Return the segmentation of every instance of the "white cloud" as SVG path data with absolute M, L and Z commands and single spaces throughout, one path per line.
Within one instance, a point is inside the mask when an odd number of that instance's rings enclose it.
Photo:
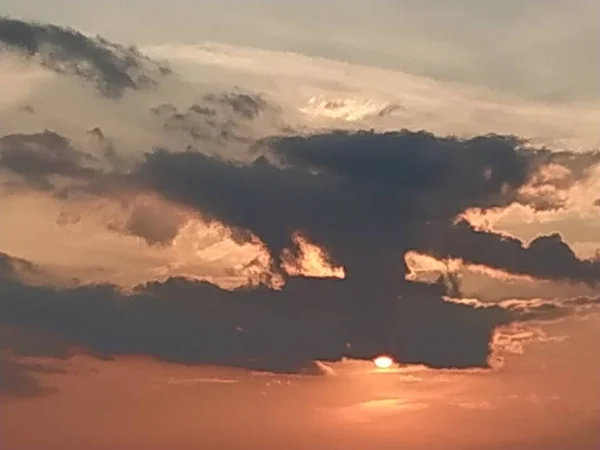
M 144 51 L 153 57 L 166 58 L 190 78 L 197 81 L 238 84 L 266 91 L 282 104 L 290 119 L 315 127 L 323 126 L 356 127 L 425 129 L 442 134 L 472 135 L 491 132 L 513 134 L 555 147 L 592 148 L 600 144 L 600 133 L 596 125 L 600 115 L 600 106 L 561 106 L 527 101 L 472 86 L 438 82 L 430 78 L 370 66 L 351 64 L 286 52 L 280 52 L 212 43 L 193 45 L 169 44 L 144 47 Z M 335 109 L 325 110 L 322 105 L 328 102 L 342 104 Z M 396 107 L 380 117 L 379 113 L 388 106 Z M 298 116 L 297 111 L 308 113 L 308 117 Z

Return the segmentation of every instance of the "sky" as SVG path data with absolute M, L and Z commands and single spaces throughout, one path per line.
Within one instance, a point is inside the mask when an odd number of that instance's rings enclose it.
M 596 449 L 600 440 L 600 360 L 596 347 L 600 334 L 600 150 L 596 2 L 378 0 L 287 3 L 267 0 L 85 2 L 6 1 L 0 12 L 0 281 L 0 448 L 9 450 L 132 449 L 365 449 Z M 382 354 L 394 360 L 391 368 L 378 368 L 373 361 Z
M 540 0 L 509 0 L 501 2 L 490 0 L 374 0 L 367 2 L 356 0 L 285 2 L 273 0 L 175 0 L 168 2 L 153 0 L 135 0 L 125 3 L 113 0 L 102 2 L 59 0 L 54 2 L 6 0 L 2 9 L 6 14 L 59 23 L 112 38 L 118 41 L 140 44 L 220 42 L 294 52 L 383 67 L 454 82 L 476 84 L 542 101 L 584 103 L 600 99 L 597 37 L 600 30 L 596 17 L 600 14 L 600 7 L 595 0 L 559 0 L 551 2 Z

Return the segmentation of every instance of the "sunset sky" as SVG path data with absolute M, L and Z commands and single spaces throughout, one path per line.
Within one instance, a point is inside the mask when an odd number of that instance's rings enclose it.
M 268 0 L 77 1 L 5 0 L 0 11 L 0 140 L 0 446 L 1 450 L 304 449 L 376 449 L 591 450 L 600 446 L 600 122 L 599 3 L 595 1 L 351 0 L 288 2 Z M 395 363 L 380 369 L 373 361 L 383 354 Z

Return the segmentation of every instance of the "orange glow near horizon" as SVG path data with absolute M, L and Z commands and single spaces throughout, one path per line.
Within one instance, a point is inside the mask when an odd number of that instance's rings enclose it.
M 374 361 L 373 361 L 375 365 L 378 369 L 387 369 L 393 366 L 394 362 L 392 358 L 388 356 L 383 355 L 374 359 Z

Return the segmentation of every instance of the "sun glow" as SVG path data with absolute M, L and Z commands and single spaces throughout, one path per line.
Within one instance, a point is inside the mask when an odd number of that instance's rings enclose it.
M 380 369 L 387 369 L 391 367 L 394 363 L 393 359 L 391 357 L 382 355 L 374 359 L 374 363 L 377 368 Z

